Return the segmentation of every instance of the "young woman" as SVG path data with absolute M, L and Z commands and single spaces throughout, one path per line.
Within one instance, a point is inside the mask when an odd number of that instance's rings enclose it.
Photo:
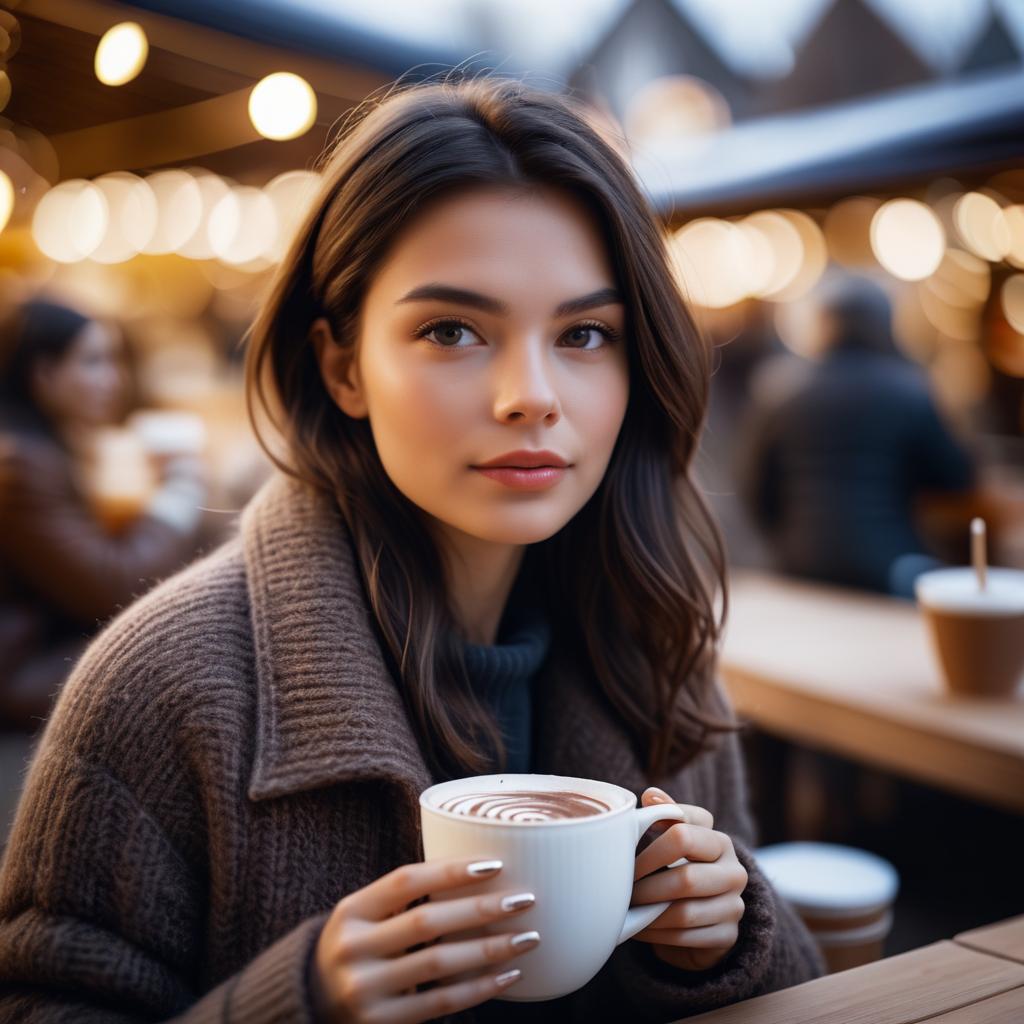
M 165 577 L 187 562 L 196 549 L 199 511 L 206 490 L 202 469 L 193 458 L 166 459 L 160 467 L 161 484 L 142 513 L 120 535 L 111 535 L 89 504 L 81 479 L 89 441 L 97 429 L 117 422 L 124 410 L 127 380 L 122 341 L 111 327 L 59 302 L 37 297 L 12 310 L 0 330 L 0 725 L 34 733 L 40 727 L 69 670 L 98 626 L 139 595 L 146 579 Z
M 724 572 L 716 531 L 688 474 L 708 398 L 709 359 L 671 275 L 660 229 L 625 163 L 573 102 L 494 77 L 400 88 L 369 110 L 328 155 L 321 190 L 251 331 L 248 369 L 254 420 L 283 434 L 282 469 L 243 511 L 238 537 L 132 605 L 86 652 L 58 705 L 32 767 L 0 876 L 0 972 L 9 983 L 0 1008 L 26 1019 L 236 1021 L 421 1021 L 455 1013 L 460 1020 L 668 1020 L 811 978 L 823 969 L 810 937 L 755 866 L 738 739 L 714 671 L 714 597 Z M 543 956 L 543 938 L 515 926 L 532 893 L 423 902 L 502 868 L 463 860 L 421 863 L 417 795 L 433 781 L 503 768 L 612 780 L 652 800 L 687 802 L 693 823 L 664 829 L 637 857 L 634 903 L 673 902 L 652 926 L 618 948 L 587 987 L 556 1001 L 525 1004 L 492 1000 L 522 975 L 505 967 L 512 957 Z M 465 940 L 460 933 L 494 920 L 508 927 L 488 939 Z M 452 976 L 482 966 L 486 972 L 468 983 Z

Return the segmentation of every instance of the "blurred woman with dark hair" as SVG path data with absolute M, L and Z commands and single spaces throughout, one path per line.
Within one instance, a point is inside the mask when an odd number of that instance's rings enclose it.
M 145 584 L 179 567 L 193 553 L 205 487 L 202 466 L 193 458 L 169 458 L 160 465 L 161 479 L 146 508 L 119 532 L 113 535 L 88 501 L 84 479 L 85 458 L 97 429 L 116 423 L 125 408 L 127 377 L 122 342 L 112 328 L 62 304 L 37 297 L 15 309 L 0 332 L 0 725 L 33 732 L 45 717 L 69 669 L 101 623 L 145 589 Z

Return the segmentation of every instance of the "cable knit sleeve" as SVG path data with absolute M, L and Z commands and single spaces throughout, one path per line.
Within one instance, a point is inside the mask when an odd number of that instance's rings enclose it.
M 209 980 L 209 915 L 214 881 L 206 835 L 206 810 L 181 725 L 169 708 L 195 707 L 197 697 L 184 702 L 173 687 L 178 660 L 168 657 L 160 629 L 189 631 L 182 609 L 188 605 L 191 585 L 209 590 L 217 577 L 198 564 L 178 579 L 121 614 L 91 644 L 73 670 L 40 737 L 29 768 L 0 867 L 0 1021 L 117 1024 L 174 1020 L 192 1024 L 265 1024 L 313 1020 L 306 969 L 327 912 L 300 917 L 235 971 Z
M 813 979 L 825 971 L 817 945 L 796 913 L 779 897 L 751 855 L 757 839 L 749 804 L 742 750 L 737 733 L 722 735 L 717 747 L 659 785 L 677 799 L 706 806 L 715 817 L 714 828 L 731 836 L 738 858 L 750 876 L 742 896 L 746 907 L 737 943 L 723 961 L 707 971 L 690 972 L 669 965 L 655 955 L 651 944 L 629 939 L 618 948 L 596 978 L 573 997 L 572 1020 L 601 1019 L 600 1008 L 617 1007 L 616 1018 L 648 1022 L 671 1021 Z

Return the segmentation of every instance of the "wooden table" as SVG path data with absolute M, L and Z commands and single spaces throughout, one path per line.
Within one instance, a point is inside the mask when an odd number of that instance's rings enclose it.
M 998 924 L 957 935 L 953 941 L 943 941 L 879 961 L 685 1019 L 687 1024 L 888 1024 L 1005 1024 L 1024 1020 L 1024 915 Z
M 736 572 L 731 576 L 729 611 L 719 665 L 722 678 L 739 714 L 772 734 L 880 767 L 1015 812 L 1024 812 L 1024 688 L 1008 699 L 982 699 L 957 696 L 945 691 L 923 622 L 913 602 L 755 572 Z

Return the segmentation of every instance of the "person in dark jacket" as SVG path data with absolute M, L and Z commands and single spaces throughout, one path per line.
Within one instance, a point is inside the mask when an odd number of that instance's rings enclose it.
M 922 539 L 914 520 L 915 501 L 924 493 L 970 491 L 976 477 L 970 453 L 945 421 L 933 400 L 924 372 L 900 354 L 893 341 L 890 302 L 882 287 L 866 277 L 844 275 L 823 286 L 820 302 L 823 355 L 814 365 L 793 357 L 780 357 L 758 375 L 762 385 L 771 380 L 741 425 L 737 475 L 739 495 L 770 544 L 778 569 L 794 575 L 911 598 L 916 575 L 941 564 Z
M 202 466 L 193 458 L 166 459 L 162 464 L 162 480 L 143 512 L 120 533 L 112 534 L 87 499 L 83 473 L 88 443 L 96 429 L 116 422 L 125 404 L 127 379 L 120 338 L 112 328 L 61 303 L 36 297 L 11 311 L 0 334 L 0 725 L 34 733 L 40 727 L 73 663 L 102 624 L 157 579 L 180 567 L 193 553 L 205 487 Z
M 244 510 L 237 537 L 136 601 L 90 645 L 61 695 L 34 759 L 0 872 L 0 1015 L 22 1020 L 273 1022 L 666 1021 L 813 978 L 824 969 L 812 936 L 757 866 L 738 727 L 718 680 L 716 594 L 726 584 L 722 544 L 689 471 L 706 406 L 711 358 L 676 285 L 658 221 L 628 167 L 570 99 L 492 77 L 404 86 L 365 111 L 329 154 L 317 194 L 250 330 L 246 380 L 257 423 L 272 424 L 279 471 Z M 632 904 L 668 904 L 649 926 L 616 948 L 591 982 L 558 1000 L 500 1002 L 544 954 L 545 937 L 528 926 L 531 905 L 543 897 L 502 885 L 502 867 L 485 855 L 424 861 L 417 799 L 431 783 L 509 769 L 616 781 L 642 805 L 681 803 L 688 820 L 660 830 L 634 861 Z

